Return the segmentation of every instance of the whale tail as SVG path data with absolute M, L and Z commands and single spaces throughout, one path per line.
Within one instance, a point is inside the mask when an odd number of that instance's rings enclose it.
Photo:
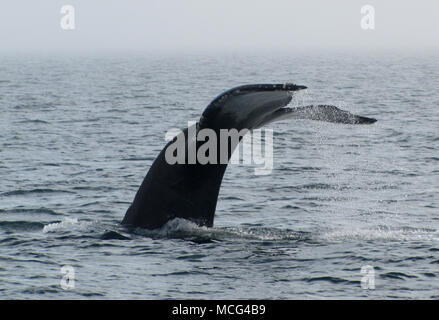
M 376 122 L 376 119 L 355 115 L 347 111 L 342 110 L 332 105 L 310 105 L 306 106 L 293 108 L 281 108 L 272 113 L 267 116 L 258 127 L 261 127 L 269 123 L 287 119 L 303 119 L 320 121 L 344 124 L 371 124 Z
M 160 227 L 170 220 L 177 217 L 187 219 L 203 226 L 213 226 L 214 217 L 220 186 L 228 163 L 201 163 L 197 160 L 191 164 L 187 162 L 170 164 L 166 158 L 167 150 L 177 138 L 168 143 L 152 164 L 122 222 L 124 225 L 152 229 Z M 261 127 L 269 123 L 289 119 L 305 119 L 346 124 L 370 124 L 376 122 L 375 119 L 351 114 L 334 106 L 322 105 L 292 108 L 286 107 L 292 99 L 293 92 L 307 88 L 306 87 L 292 84 L 257 84 L 236 87 L 225 92 L 218 96 L 207 106 L 195 127 L 197 132 L 202 129 L 210 129 L 217 133 L 222 129 L 250 130 Z M 185 138 L 185 155 L 184 159 L 188 159 L 189 142 L 189 131 L 187 127 L 179 136 Z M 236 145 L 230 147 L 228 160 Z M 201 146 L 196 142 L 196 150 Z

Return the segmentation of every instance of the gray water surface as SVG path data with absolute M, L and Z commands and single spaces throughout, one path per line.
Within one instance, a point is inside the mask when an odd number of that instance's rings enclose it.
M 145 56 L 2 56 L 0 63 L 0 299 L 77 299 L 100 298 L 131 299 L 215 299 L 410 298 L 439 298 L 439 56 L 390 54 L 382 55 L 261 55 L 223 55 Z M 319 103 L 333 104 L 354 113 L 376 118 L 379 122 L 369 126 L 340 125 L 308 121 L 288 120 L 269 125 L 274 131 L 274 169 L 270 175 L 254 175 L 254 166 L 232 165 L 227 169 L 220 193 L 214 229 L 201 228 L 183 220 L 174 220 L 159 230 L 130 232 L 119 225 L 150 165 L 165 144 L 165 133 L 171 128 L 184 128 L 188 121 L 197 121 L 206 104 L 223 91 L 240 84 L 284 82 L 307 85 L 309 89 L 295 97 L 291 105 Z M 75 271 L 75 288 L 65 291 L 61 286 L 61 266 L 72 266 Z M 361 268 L 372 265 L 375 272 L 375 289 L 363 290 Z

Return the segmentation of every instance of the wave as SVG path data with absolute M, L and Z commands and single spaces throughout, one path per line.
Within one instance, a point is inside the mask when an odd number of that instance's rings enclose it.
M 160 228 L 152 230 L 139 228 L 132 229 L 119 225 L 106 226 L 95 221 L 80 221 L 76 218 L 67 217 L 62 220 L 44 225 L 40 223 L 32 223 L 20 222 L 15 222 L 11 222 L 8 226 L 5 221 L 4 227 L 28 229 L 42 229 L 42 233 L 54 233 L 67 231 L 92 234 L 92 237 L 104 240 L 130 240 L 135 235 L 156 239 L 181 239 L 199 243 L 205 243 L 240 240 L 259 241 L 268 243 L 286 241 L 315 243 L 342 242 L 355 240 L 360 241 L 439 241 L 439 230 L 424 228 L 401 227 L 395 228 L 384 226 L 380 226 L 373 228 L 347 228 L 325 231 L 297 231 L 289 229 L 266 227 L 259 225 L 243 225 L 232 227 L 215 227 L 211 228 L 200 226 L 193 222 L 180 218 L 172 219 Z
M 338 230 L 334 230 L 323 233 L 319 236 L 323 239 L 321 240 L 330 241 L 363 240 L 364 241 L 378 240 L 397 241 L 414 241 L 439 240 L 439 230 L 424 228 L 415 228 L 407 227 L 393 228 L 385 226 L 379 226 L 375 228 L 356 228 L 352 229 L 348 228 Z
M 310 283 L 317 282 L 328 282 L 334 284 L 341 284 L 339 283 L 346 284 L 350 284 L 357 285 L 361 283 L 360 281 L 354 281 L 352 280 L 335 277 L 327 276 L 324 276 L 320 277 L 313 277 L 305 278 L 301 279 L 303 280 Z
M 319 242 L 339 242 L 355 240 L 364 241 L 439 241 L 439 230 L 424 228 L 413 228 L 409 227 L 393 228 L 385 226 L 381 226 L 374 228 L 348 228 L 326 231 L 296 231 L 288 229 L 270 228 L 257 225 L 245 225 L 234 227 L 212 227 L 214 228 L 201 227 L 190 221 L 181 218 L 177 218 L 168 222 L 161 228 L 153 230 L 149 230 L 137 228 L 133 233 L 153 238 L 179 238 L 199 242 L 225 241 L 238 239 L 268 241 L 292 241 L 316 243 Z
M 299 241 L 309 239 L 310 232 L 299 232 L 286 229 L 267 228 L 259 226 L 245 225 L 237 227 L 215 227 L 211 228 L 199 226 L 195 223 L 181 218 L 176 218 L 167 222 L 163 227 L 154 230 L 150 230 L 138 228 L 134 230 L 134 233 L 144 236 L 155 238 L 177 238 L 189 240 L 196 242 L 209 242 L 230 240 L 239 239 L 268 241 L 287 240 L 294 240 Z
M 28 123 L 45 124 L 49 124 L 49 122 L 43 120 L 37 119 L 27 119 L 20 121 L 17 123 L 24 124 Z
M 386 278 L 391 279 L 404 280 L 408 278 L 416 278 L 416 276 L 407 274 L 406 273 L 398 272 L 388 272 L 386 273 L 380 274 L 380 277 L 385 279 Z
M 53 232 L 69 230 L 85 230 L 89 229 L 89 227 L 93 225 L 94 222 L 86 221 L 80 221 L 76 218 L 65 217 L 62 221 L 51 223 L 44 225 L 43 229 L 43 233 L 49 233 Z
M 47 208 L 42 207 L 40 208 L 24 208 L 4 209 L 0 209 L 0 213 L 9 214 L 21 213 L 40 214 L 59 215 L 59 213 Z
M 42 233 L 60 233 L 64 235 L 67 232 L 72 232 L 71 238 L 78 238 L 78 232 L 80 238 L 91 238 L 105 240 L 130 240 L 130 238 L 117 231 L 113 230 L 107 230 L 105 225 L 96 221 L 81 221 L 75 218 L 66 217 L 61 221 L 50 223 L 42 226 Z
M 33 193 L 71 193 L 73 192 L 62 190 L 47 189 L 39 188 L 35 188 L 37 189 L 33 189 L 23 190 L 24 189 L 10 191 L 4 192 L 0 194 L 0 196 L 8 196 L 21 195 L 25 195 Z
M 0 229 L 3 229 L 9 231 L 36 231 L 41 230 L 44 228 L 44 224 L 40 222 L 20 221 L 0 221 Z

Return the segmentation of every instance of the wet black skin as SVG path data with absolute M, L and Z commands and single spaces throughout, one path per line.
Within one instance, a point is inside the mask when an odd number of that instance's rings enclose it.
M 214 217 L 220 187 L 227 165 L 219 163 L 219 158 L 216 164 L 201 164 L 197 161 L 193 164 L 177 164 L 168 164 L 165 158 L 166 149 L 174 142 L 170 141 L 165 147 L 152 164 L 122 222 L 125 226 L 152 229 L 161 227 L 173 218 L 184 218 L 202 226 L 213 227 Z M 286 107 L 291 100 L 293 92 L 307 87 L 290 84 L 258 84 L 237 87 L 227 91 L 215 98 L 205 110 L 196 126 L 196 131 L 207 127 L 218 133 L 220 129 L 252 129 L 261 127 L 266 124 L 285 119 L 306 119 L 346 124 L 370 124 L 377 121 L 372 118 L 357 116 L 333 106 L 322 105 L 293 108 Z M 188 148 L 187 128 L 180 133 L 185 135 L 186 147 L 186 161 Z M 230 159 L 231 151 L 235 146 L 231 146 L 228 153 Z M 202 143 L 197 141 L 197 151 Z

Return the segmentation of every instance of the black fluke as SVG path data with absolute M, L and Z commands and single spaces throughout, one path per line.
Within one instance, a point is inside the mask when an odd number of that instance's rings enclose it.
M 152 229 L 159 228 L 171 219 L 182 218 L 192 221 L 201 226 L 213 227 L 214 217 L 219 192 L 224 173 L 227 167 L 227 162 L 220 162 L 220 143 L 217 150 L 218 159 L 217 163 L 203 163 L 196 159 L 194 163 L 188 163 L 190 138 L 188 143 L 188 133 L 191 129 L 185 128 L 182 133 L 167 144 L 152 164 L 124 218 L 122 224 L 133 227 Z M 236 87 L 225 92 L 214 99 L 204 111 L 199 121 L 192 129 L 198 132 L 203 129 L 212 129 L 219 137 L 221 129 L 252 130 L 263 126 L 269 123 L 286 119 L 305 119 L 347 124 L 370 124 L 376 122 L 376 119 L 351 114 L 334 106 L 323 105 L 292 108 L 285 107 L 290 103 L 293 93 L 307 87 L 290 84 L 256 84 Z M 166 157 L 166 151 L 179 137 L 185 139 L 185 154 L 182 163 L 169 164 Z M 229 148 L 228 161 L 236 145 L 232 144 Z M 195 142 L 196 152 L 202 144 Z

